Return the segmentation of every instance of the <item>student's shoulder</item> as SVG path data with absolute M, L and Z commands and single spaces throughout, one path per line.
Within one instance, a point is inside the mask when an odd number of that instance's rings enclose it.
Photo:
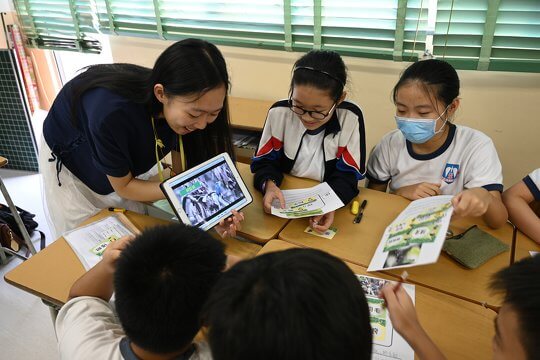
M 58 341 L 58 347 L 62 358 L 103 358 L 112 359 L 121 358 L 118 345 L 125 334 L 111 306 L 106 302 L 101 299 L 93 297 L 83 296 L 72 299 L 67 302 L 61 309 L 56 320 L 56 330 Z
M 462 125 L 456 125 L 456 137 L 460 143 L 464 145 L 475 146 L 489 144 L 493 143 L 492 139 L 486 134 L 479 130 Z
M 349 100 L 343 100 L 338 107 L 339 110 L 343 110 L 342 111 L 337 112 L 340 113 L 345 110 L 345 113 L 349 112 L 355 115 L 363 120 L 363 114 L 362 110 L 359 105 Z
M 383 136 L 377 145 L 379 147 L 393 149 L 401 151 L 402 149 L 406 147 L 406 142 L 405 138 L 402 133 L 399 129 L 394 129 Z

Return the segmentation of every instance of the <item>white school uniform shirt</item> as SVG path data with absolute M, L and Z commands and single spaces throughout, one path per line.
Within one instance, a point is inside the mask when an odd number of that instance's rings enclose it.
M 135 356 L 129 348 L 122 354 L 120 342 L 125 341 L 126 336 L 119 321 L 110 304 L 99 298 L 86 296 L 71 299 L 61 308 L 56 321 L 56 329 L 60 359 L 96 360 L 110 360 L 131 359 Z M 196 350 L 188 360 L 212 360 L 209 347 L 206 343 L 196 343 Z
M 465 126 L 449 124 L 450 128 L 448 136 L 444 144 L 437 150 L 430 154 L 419 154 L 415 153 L 410 142 L 406 140 L 400 130 L 395 130 L 385 135 L 373 151 L 368 161 L 367 172 L 368 179 L 374 183 L 389 183 L 390 189 L 393 192 L 402 187 L 424 182 L 441 183 L 441 193 L 445 195 L 455 195 L 466 189 L 482 187 L 489 191 L 503 191 L 502 167 L 495 147 L 491 139 L 482 132 Z
M 292 175 L 298 177 L 313 179 L 322 183 L 324 176 L 325 167 L 325 162 L 323 150 L 323 142 L 325 133 L 322 127 L 319 132 L 315 134 L 306 133 L 303 138 L 300 148 L 296 157 L 298 159 L 302 159 L 302 161 L 296 161 L 290 173 Z
M 523 180 L 526 185 L 531 192 L 533 196 L 536 201 L 540 201 L 540 168 L 538 168 L 525 177 Z

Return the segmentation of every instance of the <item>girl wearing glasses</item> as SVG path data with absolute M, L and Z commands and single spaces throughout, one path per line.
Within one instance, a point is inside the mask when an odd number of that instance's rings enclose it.
M 496 228 L 501 226 L 506 222 L 508 215 L 500 196 L 503 189 L 502 168 L 495 147 L 491 139 L 480 131 L 459 125 L 455 125 L 451 122 L 460 103 L 459 96 L 460 81 L 454 68 L 445 61 L 433 59 L 414 63 L 405 70 L 393 91 L 393 99 L 396 106 L 395 120 L 398 128 L 383 137 L 370 156 L 368 164 L 368 188 L 385 191 L 389 185 L 391 191 L 408 199 L 413 200 L 438 195 L 455 195 L 452 201 L 454 213 L 460 216 L 481 216 L 490 227 Z
M 346 92 L 344 88 L 347 80 L 346 67 L 338 53 L 330 51 L 311 51 L 303 56 L 295 63 L 291 82 L 289 99 L 276 102 L 269 111 L 256 154 L 252 160 L 251 170 L 254 174 L 254 186 L 264 194 L 263 203 L 266 212 L 270 212 L 271 205 L 275 200 L 283 207 L 285 203 L 280 187 L 284 172 L 299 177 L 310 178 L 321 182 L 326 181 L 345 205 L 358 194 L 358 181 L 364 178 L 365 156 L 365 138 L 363 114 L 358 106 L 346 100 Z M 310 227 L 319 232 L 325 232 L 333 222 L 334 212 L 310 218 Z

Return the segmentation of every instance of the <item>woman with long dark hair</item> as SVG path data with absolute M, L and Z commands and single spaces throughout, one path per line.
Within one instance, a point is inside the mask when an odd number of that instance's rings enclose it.
M 235 159 L 231 141 L 227 103 L 229 79 L 225 61 L 217 47 L 203 40 L 187 39 L 173 44 L 160 55 L 152 69 L 130 64 L 93 65 L 65 85 L 58 95 L 44 123 L 40 166 L 44 181 L 46 203 L 57 235 L 75 226 L 104 207 L 121 207 L 137 211 L 141 210 L 141 202 L 165 198 L 157 182 L 147 179 L 157 171 L 162 179 L 162 158 L 171 151 L 174 171 L 186 170 L 222 152 L 227 152 Z M 235 216 L 226 227 L 222 224 L 216 229 L 221 235 L 234 234 L 240 216 Z

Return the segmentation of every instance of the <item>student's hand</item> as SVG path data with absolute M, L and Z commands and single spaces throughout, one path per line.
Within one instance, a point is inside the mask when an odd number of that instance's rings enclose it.
M 392 324 L 396 331 L 403 336 L 415 352 L 417 358 L 421 360 L 447 360 L 419 323 L 414 305 L 412 300 L 403 287 L 392 284 L 387 284 L 382 290 L 381 297 L 384 298 Z
M 310 227 L 314 230 L 320 233 L 324 233 L 332 224 L 334 219 L 335 211 L 331 211 L 331 212 L 325 214 L 312 217 L 309 219 Z
M 114 272 L 116 265 L 117 259 L 119 258 L 120 254 L 126 247 L 126 246 L 136 237 L 132 235 L 128 235 L 110 243 L 106 248 L 103 254 L 101 262 L 105 265 L 108 271 Z
M 232 216 L 221 220 L 214 228 L 219 235 L 224 239 L 227 235 L 232 237 L 236 236 L 236 232 L 241 229 L 241 223 L 244 219 L 244 214 L 233 209 Z
M 453 197 L 451 201 L 454 208 L 454 214 L 463 217 L 471 216 L 474 217 L 478 217 L 484 215 L 487 211 L 493 199 L 492 195 L 485 188 L 471 188 L 463 191 Z
M 271 180 L 267 180 L 265 187 L 265 193 L 263 199 L 263 208 L 266 213 L 271 213 L 271 206 L 274 200 L 277 199 L 281 208 L 285 208 L 285 200 L 283 194 L 277 185 Z
M 381 296 L 385 301 L 393 327 L 406 339 L 410 339 L 421 327 L 417 317 L 415 307 L 412 300 L 403 287 L 396 284 L 388 284 L 383 287 Z
M 415 200 L 432 196 L 439 195 L 441 194 L 440 189 L 441 184 L 433 183 L 423 182 L 416 184 L 402 187 L 396 190 L 396 194 L 406 198 L 410 200 Z

